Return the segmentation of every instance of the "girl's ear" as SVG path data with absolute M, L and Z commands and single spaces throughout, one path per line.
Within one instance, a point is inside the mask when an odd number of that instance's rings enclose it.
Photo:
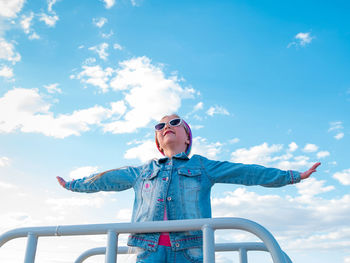
M 185 142 L 188 146 L 190 143 L 190 138 L 189 140 L 188 136 Z

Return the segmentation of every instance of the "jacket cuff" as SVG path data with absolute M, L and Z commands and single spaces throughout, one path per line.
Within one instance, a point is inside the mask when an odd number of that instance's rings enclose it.
M 289 183 L 292 184 L 299 183 L 301 181 L 300 172 L 292 170 L 289 170 L 290 179 Z
M 72 192 L 72 185 L 75 180 L 73 179 L 72 181 L 66 182 L 65 187 L 67 190 L 71 190 Z

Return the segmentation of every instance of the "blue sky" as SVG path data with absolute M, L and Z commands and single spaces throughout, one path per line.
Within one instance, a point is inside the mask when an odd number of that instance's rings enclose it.
M 78 178 L 95 172 L 127 165 L 138 165 L 159 156 L 154 143 L 152 127 L 162 115 L 177 112 L 192 126 L 194 138 L 193 152 L 212 159 L 257 164 L 284 169 L 306 170 L 316 161 L 323 162 L 316 174 L 302 183 L 277 189 L 231 185 L 216 185 L 212 192 L 213 216 L 231 216 L 251 219 L 267 227 L 294 262 L 350 262 L 350 168 L 348 160 L 349 149 L 350 59 L 350 21 L 348 17 L 350 6 L 346 1 L 321 2 L 315 1 L 165 1 L 137 0 L 49 1 L 0 0 L 0 198 L 0 233 L 17 227 L 43 225 L 119 222 L 130 220 L 133 190 L 117 193 L 80 194 L 64 191 L 57 183 L 55 177 Z M 86 249 L 105 245 L 105 237 L 77 238 L 39 239 L 37 262 L 70 262 Z M 24 254 L 25 240 L 14 240 L 0 249 L 0 261 L 20 263 Z M 218 241 L 253 240 L 251 236 L 236 232 L 222 233 L 216 234 Z M 232 262 L 231 257 L 238 261 L 236 254 L 221 253 L 216 257 L 219 263 Z M 252 253 L 251 259 L 257 262 L 271 262 L 266 254 Z M 104 262 L 101 256 L 86 262 Z M 15 252 L 19 247 L 23 249 L 23 254 Z

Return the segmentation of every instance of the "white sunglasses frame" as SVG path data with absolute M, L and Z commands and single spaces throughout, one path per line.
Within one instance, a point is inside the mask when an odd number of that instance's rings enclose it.
M 167 122 L 161 122 L 157 123 L 154 127 L 155 127 L 160 124 L 164 124 L 164 127 L 163 128 L 158 130 L 158 129 L 155 128 L 155 131 L 158 132 L 163 130 L 166 126 L 168 124 L 172 127 L 176 127 L 180 126 L 183 122 L 184 121 L 180 118 L 174 118 L 172 119 Z M 170 122 L 174 120 L 176 120 L 177 119 L 181 120 L 180 121 L 178 125 L 172 125 Z

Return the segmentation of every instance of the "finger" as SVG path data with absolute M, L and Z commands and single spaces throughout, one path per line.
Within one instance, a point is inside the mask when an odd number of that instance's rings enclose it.
M 313 170 L 314 170 L 322 163 L 318 162 L 314 164 L 311 168 Z

